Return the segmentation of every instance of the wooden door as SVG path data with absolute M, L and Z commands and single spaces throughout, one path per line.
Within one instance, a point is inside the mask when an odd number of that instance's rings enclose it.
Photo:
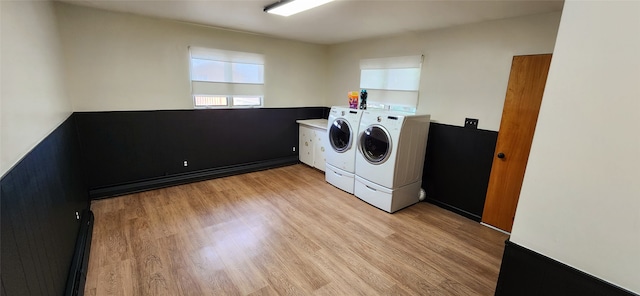
M 482 218 L 482 222 L 506 231 L 511 231 L 520 192 L 544 90 L 551 59 L 551 53 L 542 55 L 516 56 L 513 59 L 496 147 Z

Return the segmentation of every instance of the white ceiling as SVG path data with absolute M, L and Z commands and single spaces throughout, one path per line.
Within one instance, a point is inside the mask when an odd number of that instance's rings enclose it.
M 263 12 L 263 8 L 277 0 L 90 0 L 57 0 L 64 2 L 108 10 L 169 19 L 217 27 L 249 32 L 319 44 L 332 44 L 366 38 L 433 29 L 465 24 L 562 10 L 563 0 L 542 1 L 538 0 L 477 0 L 469 1 L 447 0 L 337 0 L 311 10 L 287 17 L 273 15 Z

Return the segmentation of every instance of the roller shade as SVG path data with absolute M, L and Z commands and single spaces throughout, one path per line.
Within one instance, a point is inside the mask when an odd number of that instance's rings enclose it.
M 250 95 L 261 96 L 264 92 L 264 84 L 250 84 L 228 83 L 203 82 L 201 81 L 192 81 L 192 93 L 195 94 L 218 95 Z
M 366 89 L 368 93 L 368 105 L 374 108 L 378 108 L 408 110 L 415 112 L 417 108 L 419 93 L 420 76 L 423 58 L 422 54 L 413 56 L 393 57 L 386 58 L 364 59 L 360 61 L 361 74 L 360 89 Z
M 203 107 L 202 102 L 211 100 L 215 97 L 216 104 L 209 104 L 205 106 L 213 107 L 256 106 L 255 104 L 246 104 L 241 97 L 246 96 L 252 97 L 262 105 L 262 97 L 264 93 L 264 56 L 260 54 L 198 47 L 190 47 L 190 68 L 192 96 L 196 107 Z M 227 105 L 221 105 L 219 97 L 226 97 Z
M 191 46 L 193 47 L 189 47 L 190 53 L 192 58 L 210 60 L 216 61 L 233 62 L 251 64 L 264 64 L 264 56 L 260 54 L 234 51 L 230 51 L 218 49 L 195 47 Z

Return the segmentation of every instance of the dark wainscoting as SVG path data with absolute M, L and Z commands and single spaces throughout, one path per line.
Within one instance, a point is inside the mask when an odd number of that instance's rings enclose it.
M 20 295 L 64 295 L 68 277 L 77 277 L 77 272 L 83 273 L 72 266 L 72 262 L 82 261 L 73 259 L 81 227 L 81 221 L 76 219 L 76 213 L 88 213 L 89 202 L 74 118 L 71 116 L 32 150 L 0 180 L 1 202 L 1 245 L 2 293 L 7 296 Z
M 619 287 L 538 253 L 507 240 L 504 252 L 495 296 L 509 295 L 536 296 L 540 295 L 553 296 L 575 295 L 586 296 L 627 296 L 638 295 Z
M 468 128 L 436 123 L 432 122 L 430 126 L 423 176 L 423 187 L 426 192 L 426 201 L 430 202 L 474 220 L 480 221 L 484 205 L 498 132 Z
M 91 198 L 101 198 L 186 183 L 216 177 L 269 168 L 298 162 L 298 119 L 326 118 L 329 113 L 326 107 L 230 109 L 202 110 L 136 111 L 109 112 L 75 112 L 84 159 L 88 169 L 89 194 Z M 184 160 L 188 162 L 187 168 L 183 164 Z

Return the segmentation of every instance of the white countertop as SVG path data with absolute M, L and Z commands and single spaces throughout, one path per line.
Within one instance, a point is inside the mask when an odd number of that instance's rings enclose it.
M 297 120 L 296 122 L 302 125 L 304 125 L 308 126 L 325 130 L 327 129 L 328 120 L 326 119 L 310 119 L 306 120 Z

